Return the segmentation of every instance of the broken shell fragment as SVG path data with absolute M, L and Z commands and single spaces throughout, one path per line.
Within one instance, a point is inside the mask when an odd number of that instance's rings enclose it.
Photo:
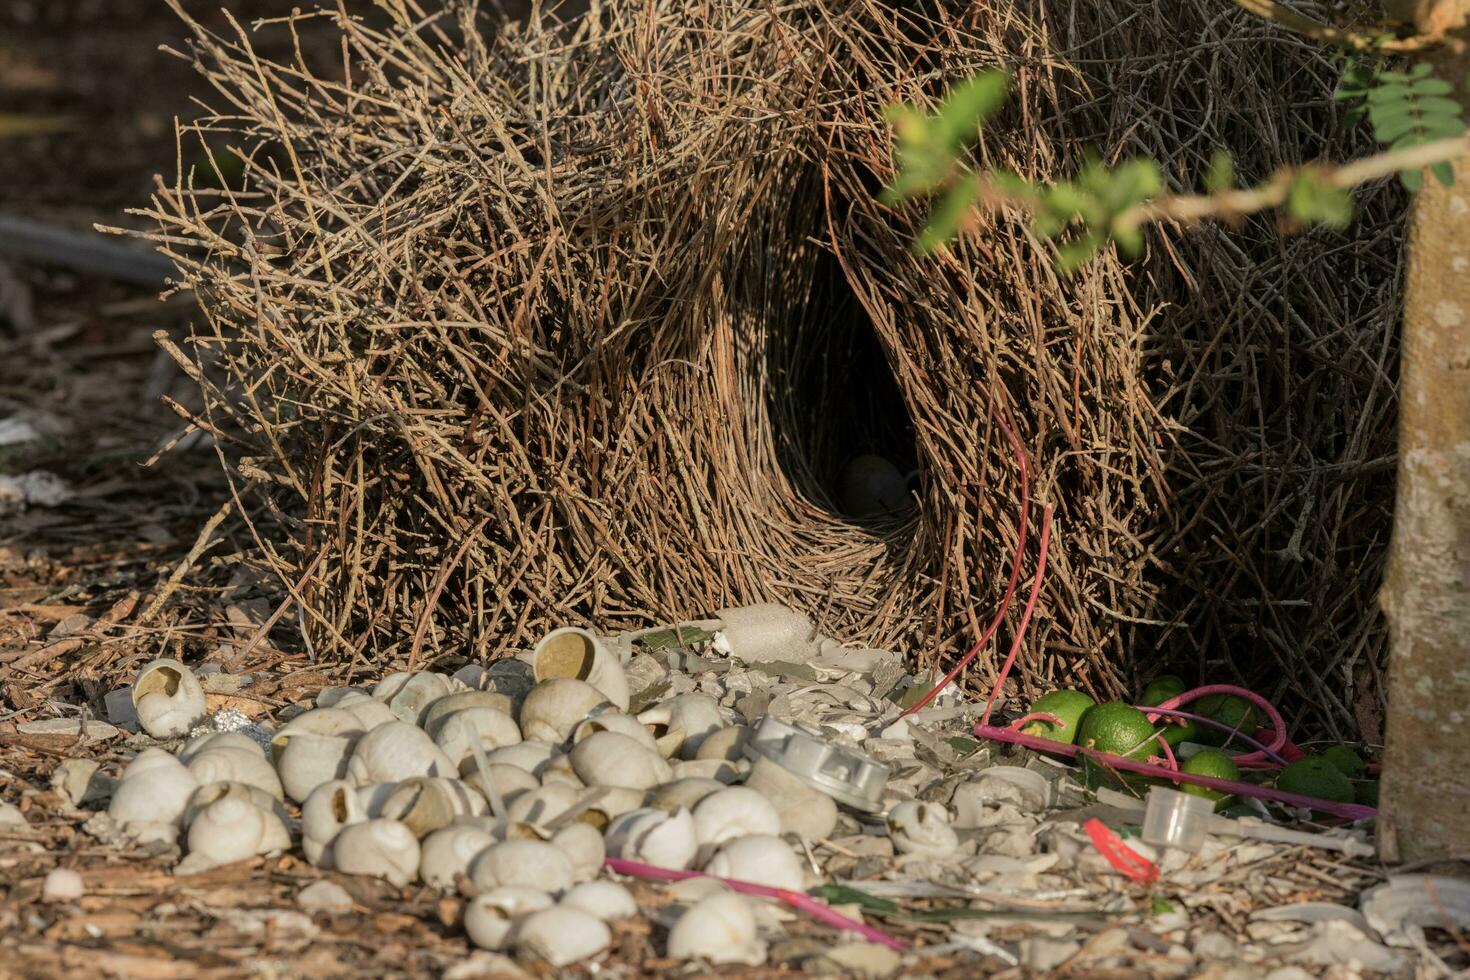
M 627 712 L 630 701 L 628 681 L 619 658 L 594 633 L 575 626 L 555 629 L 546 635 L 533 649 L 532 663 L 535 680 L 541 682 L 557 677 L 584 681 L 596 689 L 620 711 Z
M 654 746 L 664 759 L 672 758 L 682 746 L 685 740 L 685 731 L 681 724 L 675 719 L 673 710 L 669 705 L 665 704 L 652 707 L 638 714 L 636 720 L 654 741 Z
M 560 783 L 544 786 L 519 796 L 514 802 L 508 805 L 506 816 L 511 822 L 528 822 L 544 826 L 576 805 L 580 797 L 580 789 Z
M 515 928 L 514 945 L 519 953 L 533 955 L 556 967 L 566 966 L 592 957 L 611 946 L 611 934 L 606 924 L 599 918 L 575 907 L 560 906 L 532 913 L 519 922 Z
M 483 815 L 487 809 L 486 799 L 457 779 L 418 777 L 398 782 L 377 807 L 369 809 L 374 815 L 397 820 L 405 825 L 419 838 L 451 824 L 459 817 Z
M 593 915 L 606 922 L 635 917 L 640 911 L 630 892 L 621 885 L 608 880 L 584 881 L 570 890 L 560 902 L 561 906 L 576 908 Z
M 41 898 L 43 902 L 67 902 L 79 900 L 85 893 L 84 883 L 80 874 L 71 868 L 56 868 L 48 872 L 42 884 Z
M 302 806 L 301 827 L 304 853 L 309 863 L 321 868 L 333 868 L 332 842 L 346 826 L 368 821 L 369 817 L 352 785 L 343 779 L 322 784 L 310 794 Z
M 567 742 L 575 728 L 599 707 L 608 703 L 604 693 L 582 680 L 559 677 L 539 682 L 527 695 L 521 707 L 519 723 L 524 739 L 545 741 L 558 746 Z
M 514 932 L 517 921 L 532 913 L 553 907 L 554 903 L 550 896 L 536 889 L 516 886 L 494 888 L 475 897 L 466 904 L 463 917 L 466 934 L 475 945 L 486 950 L 498 951 L 509 947 L 514 939 Z
M 659 747 L 652 732 L 639 719 L 617 712 L 606 712 L 581 722 L 574 730 L 572 737 L 573 744 L 579 744 L 591 735 L 601 732 L 609 731 L 630 737 L 651 751 L 658 751 Z
M 896 805 L 887 817 L 888 830 L 896 848 L 900 852 L 938 858 L 951 854 L 958 848 L 959 842 L 946 809 L 940 805 L 911 800 Z
M 499 711 L 513 719 L 514 713 L 512 699 L 507 695 L 492 691 L 468 690 L 454 693 L 438 699 L 432 702 L 423 716 L 421 726 L 432 737 L 437 738 L 440 726 L 445 718 L 459 711 L 475 708 L 486 708 Z M 518 729 L 515 741 L 520 741 Z
M 648 806 L 672 812 L 681 807 L 691 809 L 706 797 L 726 788 L 726 784 L 712 778 L 682 777 L 672 782 L 666 783 L 656 789 L 649 799 Z
M 186 734 L 204 719 L 207 709 L 203 688 L 191 670 L 177 660 L 163 658 L 152 661 L 140 669 L 132 688 L 132 701 L 141 726 L 149 735 L 159 739 L 173 738 Z
M 255 754 L 264 757 L 264 750 L 258 743 L 239 731 L 224 731 L 205 734 L 189 740 L 186 744 L 178 749 L 176 754 L 179 761 L 187 765 L 198 755 L 208 750 L 228 748 Z
M 382 878 L 401 888 L 411 882 L 418 873 L 421 851 L 418 839 L 405 825 L 392 819 L 380 818 L 351 824 L 343 828 L 331 843 L 334 868 L 342 872 Z
M 703 899 L 684 912 L 670 931 L 667 950 L 669 956 L 678 959 L 701 959 L 713 964 L 741 964 L 755 966 L 762 964 L 766 957 L 766 945 L 758 938 L 754 913 L 746 899 L 735 893 L 721 891 Z
M 525 794 L 540 788 L 540 784 L 536 777 L 524 769 L 514 766 L 502 764 L 490 764 L 488 768 L 488 778 L 493 787 L 493 793 L 486 783 L 487 774 L 482 774 L 478 769 L 463 777 L 465 783 L 490 800 L 497 792 L 503 803 L 509 805 Z
M 677 752 L 680 757 L 687 760 L 693 760 L 706 738 L 722 728 L 724 724 L 718 704 L 713 697 L 700 693 L 692 692 L 677 696 L 663 703 L 670 712 L 670 729 L 677 728 L 683 730 L 684 738 Z

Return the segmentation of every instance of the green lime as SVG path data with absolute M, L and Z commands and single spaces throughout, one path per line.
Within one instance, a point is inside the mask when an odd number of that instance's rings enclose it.
M 1354 796 L 1354 802 L 1376 808 L 1379 804 L 1379 781 L 1374 779 L 1353 780 Z
M 1060 728 L 1052 723 L 1038 720 L 1027 724 L 1022 730 L 1024 734 L 1036 736 L 1064 744 L 1074 744 L 1078 733 L 1080 719 L 1096 702 L 1087 694 L 1073 690 L 1056 690 L 1048 693 L 1037 699 L 1030 707 L 1030 713 L 1045 713 L 1054 715 L 1064 723 Z
M 1199 727 L 1193 720 L 1173 718 L 1169 716 L 1160 716 L 1159 722 L 1160 730 L 1166 742 L 1172 747 L 1176 747 L 1186 741 L 1199 743 L 1198 733 Z
M 1183 762 L 1180 767 L 1182 772 L 1190 774 L 1230 780 L 1239 780 L 1240 774 L 1237 766 L 1231 757 L 1216 749 L 1204 749 Z M 1219 802 L 1230 799 L 1228 794 L 1204 786 L 1188 783 L 1181 783 L 1180 788 L 1184 793 L 1199 796 Z
M 1217 694 L 1204 697 L 1189 707 L 1196 713 L 1213 719 L 1227 726 L 1232 730 L 1250 736 L 1256 728 L 1256 715 L 1254 707 L 1250 702 L 1238 696 Z M 1226 731 L 1206 725 L 1200 725 L 1193 740 L 1201 744 L 1219 746 L 1226 744 L 1230 736 Z
M 1343 745 L 1335 745 L 1325 750 L 1322 754 L 1322 758 L 1330 763 L 1350 779 L 1358 779 L 1364 776 L 1366 769 L 1366 765 L 1363 759 L 1353 750 Z
M 1146 706 L 1155 706 L 1181 694 L 1186 690 L 1186 684 L 1179 676 L 1171 674 L 1159 676 L 1149 683 L 1144 690 L 1139 703 Z
M 1352 782 L 1330 762 L 1321 756 L 1307 756 L 1285 766 L 1277 776 L 1276 787 L 1283 791 L 1338 802 L 1354 802 L 1354 788 Z
M 1148 757 L 1161 751 L 1155 737 L 1155 729 L 1141 710 L 1122 702 L 1115 701 L 1096 705 L 1083 714 L 1078 731 L 1078 745 L 1140 761 L 1146 761 Z M 1107 783 L 1116 783 L 1116 779 L 1106 767 L 1089 759 L 1084 764 L 1087 786 L 1091 788 Z M 1131 774 L 1123 780 L 1130 785 L 1137 785 L 1147 780 Z

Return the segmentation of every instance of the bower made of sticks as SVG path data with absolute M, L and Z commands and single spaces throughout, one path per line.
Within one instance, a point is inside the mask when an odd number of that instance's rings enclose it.
M 1135 264 L 1106 255 L 1069 279 L 1015 216 L 984 215 L 947 252 L 920 258 L 910 249 L 924 209 L 882 207 L 875 196 L 893 172 L 886 103 L 932 104 L 953 81 L 996 65 L 1015 72 L 1013 99 L 981 135 L 976 160 L 1038 178 L 1070 175 L 1090 151 L 1158 160 L 1177 188 L 1195 187 L 1215 150 L 1232 151 L 1242 178 L 1363 149 L 1333 113 L 1334 64 L 1314 47 L 1216 0 L 1102 0 L 891 4 L 877 0 L 677 0 L 601 5 L 563 24 L 544 14 L 504 24 L 474 4 L 392 0 L 361 21 L 332 10 L 215 35 L 194 24 L 193 55 L 219 91 L 218 103 L 182 137 L 232 147 L 248 160 L 243 190 L 192 191 L 186 173 L 150 209 L 206 316 L 190 359 L 208 394 L 203 416 L 252 505 L 261 559 L 302 598 L 316 654 L 384 665 L 525 648 L 552 624 L 587 623 L 607 629 L 692 617 L 729 603 L 783 600 L 843 640 L 909 651 L 921 666 L 953 663 L 995 611 L 1007 584 L 1020 507 L 1018 462 L 996 418 L 1014 428 L 1029 460 L 1033 500 L 1021 595 L 1035 565 L 1039 507 L 1054 504 L 1057 520 L 1043 592 L 1018 664 L 1024 687 L 1073 684 L 1115 695 L 1159 667 L 1255 685 L 1301 718 L 1342 734 L 1374 717 L 1383 642 L 1373 599 L 1389 528 L 1401 197 L 1389 186 L 1369 190 L 1350 230 L 1286 234 L 1268 221 L 1158 231 Z M 917 472 L 912 506 L 876 519 L 843 514 L 838 489 L 847 462 L 870 453 Z M 267 63 L 252 52 L 256 30 L 340 34 L 331 62 Z M 1019 601 L 970 679 L 988 683 L 1015 631 Z

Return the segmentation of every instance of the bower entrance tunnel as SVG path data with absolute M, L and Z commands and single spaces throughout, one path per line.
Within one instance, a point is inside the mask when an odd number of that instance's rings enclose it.
M 919 461 L 914 424 L 879 335 L 852 289 L 836 256 L 824 248 L 815 253 L 806 302 L 792 305 L 802 319 L 799 327 L 773 330 L 769 347 L 770 409 L 778 460 L 794 491 L 806 501 L 844 522 L 865 525 L 911 515 L 916 509 Z

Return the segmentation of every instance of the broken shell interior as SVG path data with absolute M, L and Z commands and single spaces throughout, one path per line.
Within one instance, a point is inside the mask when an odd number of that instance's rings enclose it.
M 517 950 L 540 958 L 554 967 L 561 967 L 588 959 L 609 947 L 612 941 L 611 932 L 601 919 L 576 907 L 558 906 L 529 914 L 517 924 L 514 933 L 514 945 Z
M 310 794 L 302 806 L 301 828 L 303 841 L 303 850 L 308 861 L 317 867 L 332 868 L 331 844 L 343 828 L 370 819 L 366 809 L 361 803 L 354 787 L 346 781 L 336 780 L 321 785 Z
M 684 737 L 678 751 L 679 757 L 692 760 L 707 737 L 725 726 L 717 700 L 705 694 L 693 692 L 678 696 L 663 703 L 670 713 L 669 728 L 682 730 Z
M 379 818 L 350 824 L 342 829 L 331 842 L 333 866 L 341 872 L 382 878 L 401 888 L 412 881 L 418 873 L 421 851 L 418 839 L 405 825 L 393 819 Z
M 508 948 L 514 940 L 514 929 L 517 921 L 532 913 L 553 907 L 554 903 L 550 896 L 534 888 L 518 887 L 498 887 L 470 899 L 464 910 L 464 927 L 467 935 L 475 945 L 487 950 L 498 951 Z
M 141 727 L 154 738 L 165 739 L 185 735 L 206 716 L 206 701 L 203 688 L 191 670 L 177 660 L 163 658 L 152 661 L 140 669 L 132 688 L 132 701 Z
M 749 727 L 742 725 L 733 725 L 716 730 L 704 739 L 694 757 L 698 760 L 721 760 L 734 762 L 745 758 L 745 747 L 753 733 Z
M 900 852 L 932 856 L 948 855 L 957 849 L 959 842 L 947 811 L 942 805 L 911 800 L 899 804 L 892 809 L 887 818 L 888 829 L 895 846 Z
M 487 809 L 486 799 L 459 780 L 433 777 L 415 777 L 395 784 L 380 804 L 369 809 L 376 815 L 397 820 L 409 828 L 416 836 L 421 838 L 436 830 L 448 826 L 460 817 L 483 815 Z
M 601 692 L 620 711 L 628 711 L 630 700 L 628 681 L 619 657 L 604 644 L 598 636 L 580 627 L 569 626 L 553 630 L 539 641 L 532 654 L 532 663 L 535 680 L 541 682 L 555 678 L 566 678 L 584 681 Z
M 672 708 L 668 704 L 654 706 L 638 714 L 636 720 L 650 735 L 654 741 L 654 746 L 665 759 L 672 758 L 681 748 L 685 740 L 685 731 L 681 724 L 675 720 Z

